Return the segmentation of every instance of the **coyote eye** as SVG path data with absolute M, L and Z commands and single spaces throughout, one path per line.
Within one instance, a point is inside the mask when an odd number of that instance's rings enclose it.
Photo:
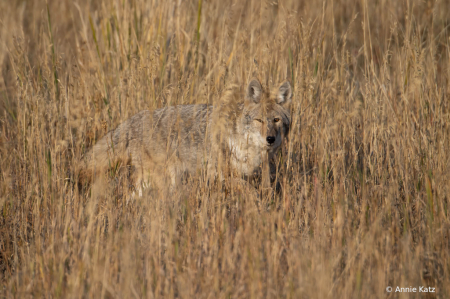
M 262 120 L 261 119 L 257 119 L 255 118 L 254 120 L 259 122 L 262 123 Z
M 275 118 L 274 121 L 275 122 L 279 122 L 281 120 L 279 118 Z

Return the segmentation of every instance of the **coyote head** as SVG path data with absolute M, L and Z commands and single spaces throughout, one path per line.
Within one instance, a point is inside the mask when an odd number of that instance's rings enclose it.
M 291 101 L 292 93 L 290 84 L 286 81 L 279 87 L 275 94 L 271 96 L 263 90 L 261 84 L 257 79 L 253 79 L 249 84 L 246 91 L 246 99 L 240 108 L 242 109 L 236 124 L 236 135 L 230 143 L 233 154 L 236 159 L 235 163 L 248 175 L 261 165 L 263 157 L 267 152 L 269 159 L 276 153 L 282 143 L 283 138 L 286 137 L 290 127 L 290 119 L 289 106 Z

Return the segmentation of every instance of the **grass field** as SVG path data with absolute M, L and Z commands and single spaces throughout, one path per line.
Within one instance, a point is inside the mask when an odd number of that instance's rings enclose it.
M 450 62 L 450 2 L 442 0 L 385 0 L 273 1 L 131 0 L 25 1 L 0 1 L 0 274 L 0 298 L 436 298 L 450 298 Z M 292 124 L 289 141 L 283 148 L 277 176 L 282 192 L 245 192 L 229 181 L 226 193 L 192 178 L 168 197 L 168 192 L 146 192 L 143 197 L 125 201 L 130 191 L 125 178 L 112 166 L 102 186 L 76 188 L 76 166 L 85 151 L 110 130 L 140 110 L 189 103 L 217 103 L 230 85 L 238 84 L 240 95 L 253 75 L 269 89 L 288 79 L 293 87 Z M 417 293 L 395 292 L 396 287 L 417 288 Z M 420 286 L 436 288 L 434 293 L 419 293 Z

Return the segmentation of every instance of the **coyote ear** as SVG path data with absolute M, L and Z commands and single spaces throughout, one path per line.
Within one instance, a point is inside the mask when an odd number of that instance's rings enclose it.
M 259 103 L 261 98 L 262 90 L 261 83 L 256 79 L 252 79 L 247 88 L 247 98 L 252 101 L 256 103 Z
M 283 106 L 288 107 L 291 101 L 292 96 L 292 92 L 290 84 L 288 81 L 285 81 L 280 87 L 277 96 L 277 103 Z

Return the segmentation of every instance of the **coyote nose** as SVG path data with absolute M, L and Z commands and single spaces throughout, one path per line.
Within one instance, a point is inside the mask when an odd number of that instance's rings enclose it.
M 275 137 L 272 136 L 268 136 L 266 139 L 269 144 L 273 144 L 275 141 Z

